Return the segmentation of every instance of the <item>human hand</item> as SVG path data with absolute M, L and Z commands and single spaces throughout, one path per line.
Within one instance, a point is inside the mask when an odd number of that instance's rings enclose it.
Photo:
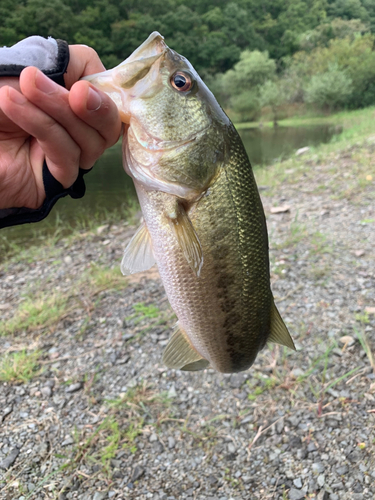
M 70 61 L 64 78 L 67 89 L 56 84 L 35 67 L 28 67 L 23 70 L 19 79 L 13 78 L 0 79 L 0 129 L 0 208 L 26 207 L 32 209 L 41 207 L 46 196 L 43 183 L 42 168 L 45 159 L 51 173 L 65 188 L 69 188 L 77 178 L 79 168 L 90 169 L 105 149 L 117 142 L 122 128 L 116 105 L 106 94 L 97 90 L 86 81 L 77 81 L 81 77 L 102 71 L 105 69 L 95 51 L 86 46 L 70 46 Z

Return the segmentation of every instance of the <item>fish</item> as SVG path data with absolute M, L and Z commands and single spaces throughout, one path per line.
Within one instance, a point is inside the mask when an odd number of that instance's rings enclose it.
M 124 125 L 123 160 L 125 170 L 133 179 L 144 219 L 125 250 L 121 265 L 122 274 L 128 275 L 149 269 L 156 263 L 169 301 L 178 321 L 161 359 L 168 368 L 189 371 L 198 371 L 210 367 L 219 372 L 232 373 L 249 369 L 267 342 L 273 342 L 295 349 L 292 338 L 275 305 L 270 285 L 269 250 L 265 215 L 249 159 L 236 129 L 188 60 L 167 46 L 162 36 L 156 31 L 123 62 L 111 70 L 86 77 L 94 86 L 107 93 L 115 102 Z

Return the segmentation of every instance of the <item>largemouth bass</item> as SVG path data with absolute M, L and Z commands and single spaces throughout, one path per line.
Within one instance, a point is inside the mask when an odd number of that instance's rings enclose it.
M 240 138 L 231 122 L 189 62 L 167 46 L 159 33 L 154 32 L 131 56 L 114 69 L 85 78 L 109 95 L 116 103 L 125 126 L 123 145 L 124 168 L 134 181 L 143 214 L 144 221 L 125 251 L 121 267 L 125 275 L 149 269 L 156 262 L 170 303 L 178 318 L 178 322 L 163 355 L 163 361 L 170 369 L 199 370 L 211 366 L 220 372 L 231 373 L 248 369 L 267 342 L 275 342 L 294 349 L 294 344 L 274 302 L 270 286 L 267 228 L 263 208 L 249 161 Z

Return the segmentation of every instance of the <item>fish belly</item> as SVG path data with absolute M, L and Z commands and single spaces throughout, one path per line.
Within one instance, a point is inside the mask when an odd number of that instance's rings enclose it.
M 272 297 L 270 288 L 267 233 L 264 214 L 250 164 L 239 137 L 231 147 L 230 158 L 220 169 L 217 176 L 205 195 L 188 209 L 188 214 L 200 241 L 203 252 L 203 266 L 199 278 L 192 271 L 172 232 L 164 211 L 166 193 L 154 191 L 147 192 L 140 186 L 136 186 L 146 224 L 151 236 L 154 254 L 169 301 L 179 320 L 179 325 L 185 332 L 196 350 L 218 371 L 229 373 L 245 370 L 252 365 L 259 350 L 263 348 L 270 332 L 270 316 Z

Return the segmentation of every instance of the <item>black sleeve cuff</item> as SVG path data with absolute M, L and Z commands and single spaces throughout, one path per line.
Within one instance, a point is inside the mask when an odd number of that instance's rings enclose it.
M 48 168 L 46 162 L 43 163 L 43 181 L 46 194 L 46 198 L 42 206 L 38 209 L 18 208 L 8 209 L 1 211 L 0 209 L 0 228 L 23 224 L 27 223 L 38 222 L 47 217 L 57 200 L 68 195 L 75 199 L 83 197 L 86 189 L 83 177 L 89 170 L 79 169 L 79 173 L 77 178 L 73 185 L 68 189 L 64 189 L 60 182 L 59 182 L 53 177 Z M 4 217 L 1 217 L 2 213 L 3 212 Z
M 69 47 L 67 42 L 63 40 L 57 39 L 56 41 L 58 45 L 58 54 L 55 67 L 47 70 L 43 70 L 43 73 L 47 75 L 51 79 L 60 85 L 65 87 L 64 76 L 68 66 L 69 62 Z M 0 65 L 0 77 L 18 77 L 22 71 L 26 66 L 14 64 L 8 65 Z

